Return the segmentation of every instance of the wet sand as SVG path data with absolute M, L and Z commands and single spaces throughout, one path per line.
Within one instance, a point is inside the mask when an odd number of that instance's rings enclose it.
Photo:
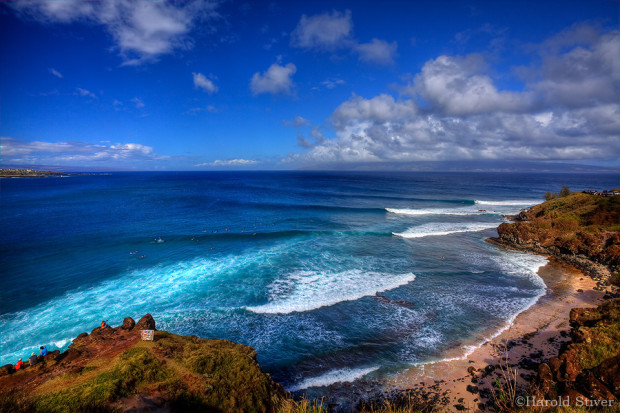
M 510 342 L 511 346 L 507 353 L 508 364 L 518 365 L 518 385 L 524 388 L 528 387 L 531 376 L 536 374 L 529 365 L 556 356 L 562 343 L 569 340 L 569 314 L 571 309 L 577 307 L 595 307 L 603 301 L 604 292 L 592 290 L 596 282 L 572 267 L 565 266 L 555 262 L 551 259 L 550 263 L 538 270 L 547 287 L 546 293 L 532 306 L 518 315 L 511 326 L 495 337 L 473 350 L 466 358 L 462 357 L 463 349 L 456 350 L 453 360 L 436 362 L 413 368 L 397 376 L 391 384 L 402 389 L 423 388 L 432 390 L 444 396 L 445 405 L 442 411 L 481 411 L 477 405 L 487 400 L 479 394 L 473 394 L 467 390 L 467 386 L 474 386 L 483 391 L 491 388 L 491 384 L 499 370 L 486 375 L 484 371 L 486 366 L 499 364 L 498 348 L 505 348 L 505 344 Z

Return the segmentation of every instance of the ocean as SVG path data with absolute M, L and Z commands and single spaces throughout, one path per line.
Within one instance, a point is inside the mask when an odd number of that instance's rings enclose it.
M 387 378 L 407 368 L 468 351 L 507 326 L 517 313 L 532 305 L 546 290 L 536 271 L 548 261 L 543 257 L 505 250 L 485 242 L 507 215 L 541 202 L 546 191 L 559 191 L 563 183 L 575 190 L 617 188 L 618 175 L 580 174 L 310 172 L 150 172 L 77 175 L 62 177 L 1 179 L 0 184 L 0 364 L 12 363 L 46 344 L 50 350 L 67 348 L 74 336 L 97 327 L 104 318 L 115 327 L 128 315 L 136 319 L 151 312 L 159 328 L 180 334 L 226 339 L 255 347 L 261 366 L 288 390 L 313 390 L 337 381 Z

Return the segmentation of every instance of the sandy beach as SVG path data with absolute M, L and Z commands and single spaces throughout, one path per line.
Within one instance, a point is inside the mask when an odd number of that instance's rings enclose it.
M 556 262 L 551 258 L 550 263 L 539 269 L 539 274 L 547 286 L 546 293 L 532 306 L 518 315 L 510 326 L 495 337 L 476 348 L 465 358 L 455 353 L 454 359 L 429 364 L 413 368 L 398 376 L 393 383 L 399 389 L 418 389 L 423 388 L 441 394 L 444 405 L 443 411 L 481 411 L 479 404 L 488 401 L 479 393 L 475 394 L 468 390 L 468 386 L 477 387 L 484 395 L 486 389 L 490 390 L 493 379 L 497 377 L 496 372 L 485 373 L 485 368 L 490 365 L 495 366 L 499 361 L 497 347 L 504 348 L 508 342 L 507 362 L 518 367 L 518 385 L 527 388 L 531 376 L 536 374 L 533 365 L 556 355 L 562 343 L 569 340 L 569 314 L 571 309 L 577 307 L 595 307 L 603 301 L 604 292 L 592 290 L 597 283 L 576 269 Z M 456 351 L 463 352 L 462 348 Z

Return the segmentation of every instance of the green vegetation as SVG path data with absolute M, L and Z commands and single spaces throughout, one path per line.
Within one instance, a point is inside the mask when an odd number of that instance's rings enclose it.
M 92 334 L 76 342 L 77 346 L 73 351 L 80 351 L 84 359 L 79 358 L 68 364 L 51 362 L 40 365 L 41 369 L 33 369 L 17 372 L 1 379 L 21 381 L 23 376 L 44 374 L 56 366 L 61 374 L 51 374 L 48 380 L 37 386 L 2 392 L 2 387 L 6 381 L 0 384 L 0 412 L 111 412 L 124 410 L 129 400 L 138 395 L 160 398 L 174 411 L 222 411 L 266 412 L 275 411 L 285 398 L 285 391 L 262 372 L 256 360 L 256 354 L 252 348 L 221 340 L 210 340 L 176 335 L 160 331 L 156 331 L 154 343 L 126 339 L 132 333 L 109 331 L 102 341 L 101 334 Z M 102 352 L 103 346 L 110 348 L 115 345 L 121 346 L 120 352 Z
M 545 200 L 548 201 L 559 198 L 565 197 L 571 194 L 570 190 L 566 185 L 562 185 L 562 189 L 557 193 L 547 192 L 545 195 Z
M 589 369 L 600 365 L 603 361 L 616 356 L 620 354 L 620 300 L 613 300 L 605 303 L 598 308 L 592 311 L 593 315 L 590 317 L 600 319 L 597 323 L 591 326 L 580 326 L 578 331 L 581 337 L 580 342 L 571 344 L 573 350 L 577 351 L 579 363 L 583 369 Z
M 133 348 L 121 354 L 111 368 L 93 376 L 86 373 L 89 377 L 79 384 L 66 388 L 62 384 L 63 379 L 55 380 L 54 387 L 64 389 L 59 391 L 52 391 L 43 394 L 35 400 L 33 407 L 35 411 L 63 412 L 92 411 L 102 408 L 115 400 L 129 395 L 136 390 L 144 389 L 148 385 L 163 382 L 171 373 L 154 357 L 144 348 Z M 114 410 L 111 406 L 108 410 Z

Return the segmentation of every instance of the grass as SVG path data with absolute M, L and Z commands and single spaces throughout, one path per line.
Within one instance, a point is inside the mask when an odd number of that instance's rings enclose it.
M 0 412 L 113 412 L 123 409 L 123 400 L 138 394 L 160 395 L 166 400 L 172 411 L 215 411 L 274 412 L 285 397 L 285 392 L 266 374 L 262 372 L 256 360 L 256 354 L 252 348 L 221 340 L 209 340 L 175 335 L 157 331 L 154 342 L 138 342 L 119 354 L 106 358 L 100 355 L 73 373 L 61 374 L 33 389 L 23 387 L 19 392 L 0 392 Z
M 34 403 L 35 411 L 61 412 L 94 411 L 115 411 L 113 407 L 109 406 L 111 402 L 127 396 L 140 389 L 144 389 L 147 385 L 164 381 L 169 375 L 168 371 L 146 348 L 133 348 L 119 356 L 111 368 L 97 374 L 78 384 L 59 391 L 51 391 L 40 396 Z
M 602 307 L 602 310 L 606 312 L 606 316 L 602 320 L 592 327 L 581 326 L 580 329 L 586 337 L 590 337 L 595 338 L 592 340 L 586 339 L 585 341 L 572 344 L 578 351 L 580 365 L 585 369 L 593 368 L 601 364 L 605 360 L 620 354 L 620 300 L 607 301 Z

